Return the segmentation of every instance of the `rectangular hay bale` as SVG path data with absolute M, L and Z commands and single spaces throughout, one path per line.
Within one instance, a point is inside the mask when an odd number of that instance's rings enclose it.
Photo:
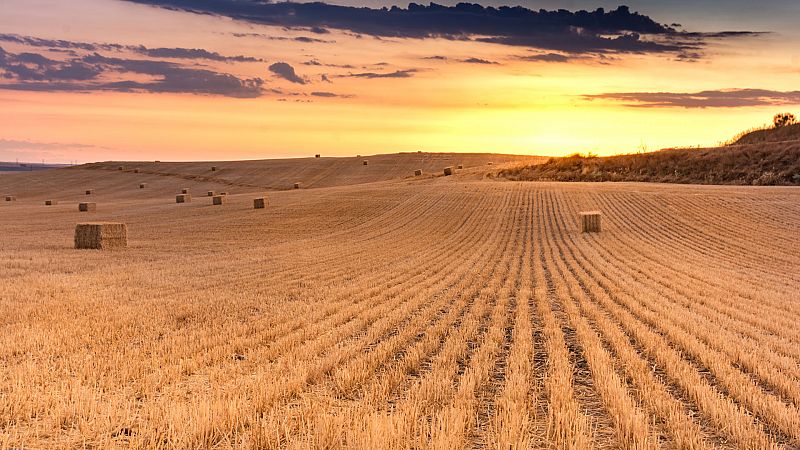
M 590 211 L 586 212 L 580 212 L 581 228 L 582 233 L 596 232 L 601 232 L 601 220 L 602 214 L 598 211 Z
M 189 194 L 190 192 L 189 193 L 189 188 L 182 188 L 181 191 L 182 194 Z
M 422 170 L 420 169 L 418 169 L 414 171 L 414 175 L 417 176 L 421 176 L 422 174 Z
M 207 196 L 211 197 L 215 195 L 214 191 L 207 191 Z
M 268 202 L 268 201 L 267 197 L 261 197 L 253 199 L 254 209 L 263 209 L 267 206 Z
M 74 243 L 76 249 L 108 249 L 123 248 L 127 247 L 127 226 L 123 223 L 103 222 L 77 223 L 75 230 Z
M 47 206 L 57 205 L 56 204 L 58 203 L 57 200 L 45 200 L 44 204 Z
M 92 195 L 94 193 L 94 189 L 88 189 L 85 191 L 85 195 Z
M 96 211 L 96 203 L 94 202 L 80 202 L 78 206 L 79 206 L 79 211 L 82 212 L 89 212 Z
M 212 201 L 213 205 L 223 205 L 224 203 L 225 196 L 223 195 L 219 195 L 212 197 Z
M 179 194 L 177 195 L 176 196 L 176 203 L 186 203 L 191 202 L 191 195 L 189 194 Z
M 144 189 L 146 187 L 146 183 L 140 183 L 139 185 L 139 189 Z
M 366 160 L 364 160 L 363 163 L 364 166 L 367 166 L 368 165 L 368 161 Z
M 15 201 L 16 199 L 16 197 L 12 195 L 6 195 L 5 197 L 5 201 Z
M 449 176 L 453 174 L 453 168 L 451 167 L 445 167 L 443 172 L 445 176 Z
M 463 170 L 463 165 L 459 164 L 457 167 L 457 169 L 461 170 L 462 168 Z
M 297 182 L 295 182 L 293 187 L 295 188 L 293 189 L 300 189 L 301 183 Z
M 211 171 L 217 171 L 217 166 L 212 166 L 211 169 Z

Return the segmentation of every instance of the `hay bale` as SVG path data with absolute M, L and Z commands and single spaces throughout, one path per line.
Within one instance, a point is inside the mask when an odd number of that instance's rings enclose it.
M 301 185 L 301 183 L 299 182 L 295 182 L 293 186 L 295 190 L 296 189 L 300 189 Z
M 222 192 L 221 192 L 218 194 L 224 196 L 228 195 L 228 193 L 224 191 Z
M 453 174 L 453 168 L 451 167 L 445 167 L 443 172 L 445 176 L 449 176 Z
M 602 214 L 598 211 L 590 211 L 586 212 L 580 212 L 581 228 L 582 232 L 586 233 L 593 232 L 601 232 L 601 220 Z
M 182 188 L 181 191 L 182 194 L 189 194 L 190 192 L 189 193 L 189 188 Z
M 321 155 L 320 154 L 316 154 L 315 157 L 316 158 L 321 158 Z
M 139 173 L 139 169 L 134 169 L 134 173 L 138 173 L 137 174 Z
M 224 199 L 227 198 L 223 195 L 212 196 L 212 201 L 213 205 L 223 205 L 224 203 Z
M 74 243 L 76 249 L 110 249 L 123 248 L 127 247 L 127 226 L 123 223 L 99 222 L 93 222 L 89 223 L 81 223 L 77 224 L 75 230 Z
M 215 171 L 217 170 L 217 166 L 212 166 L 211 169 L 211 171 Z
M 52 206 L 57 204 L 58 203 L 57 200 L 45 200 L 44 204 L 46 205 L 44 206 Z
M 207 191 L 207 196 L 212 197 L 215 195 L 214 191 Z
M 85 191 L 85 195 L 92 195 L 94 193 L 94 189 L 88 189 Z
M 177 195 L 176 196 L 176 203 L 186 203 L 191 202 L 191 195 L 189 194 L 179 194 Z
M 79 206 L 79 211 L 82 212 L 91 212 L 96 211 L 96 203 L 94 202 L 80 202 L 78 206 Z
M 363 163 L 364 166 L 367 166 L 368 165 L 368 161 L 366 160 L 364 160 Z
M 119 171 L 123 171 L 124 169 L 124 167 L 123 166 L 119 166 L 118 169 Z
M 146 187 L 146 183 L 140 183 L 139 185 L 139 189 L 144 189 Z
M 457 167 L 457 169 L 461 170 L 462 168 L 463 170 L 463 165 L 459 164 Z
M 5 197 L 5 201 L 16 201 L 16 197 L 12 195 L 6 195 Z
M 489 162 L 486 164 L 490 165 L 493 165 L 493 162 Z
M 420 169 L 418 169 L 414 171 L 414 175 L 417 176 L 421 176 L 422 174 L 422 170 Z
M 265 197 L 261 197 L 253 199 L 254 209 L 264 209 L 268 203 L 268 199 Z

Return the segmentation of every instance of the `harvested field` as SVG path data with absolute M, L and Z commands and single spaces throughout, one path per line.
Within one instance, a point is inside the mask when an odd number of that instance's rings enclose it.
M 269 193 L 270 207 L 253 215 L 253 200 L 265 191 L 237 186 L 213 215 L 204 201 L 178 207 L 165 200 L 183 184 L 204 193 L 214 182 L 152 175 L 145 193 L 136 189 L 123 171 L 72 168 L 0 177 L 0 191 L 19 193 L 15 205 L 0 204 L 0 331 L 0 444 L 20 448 L 505 448 L 800 448 L 800 266 L 800 188 L 666 185 L 633 183 L 594 184 L 498 181 L 464 170 L 447 177 L 409 178 L 419 162 L 400 165 L 398 179 L 327 187 L 321 178 L 306 177 L 316 189 L 292 190 L 290 180 L 265 180 L 284 187 Z M 121 252 L 79 252 L 72 248 L 73 230 L 82 215 L 74 208 L 42 209 L 42 200 L 81 184 L 97 186 L 104 206 L 91 220 L 127 223 L 128 248 Z M 580 211 L 603 211 L 602 233 L 581 233 Z M 350 171 L 331 176 L 348 177 L 364 168 L 350 158 Z M 238 176 L 232 167 L 219 173 Z

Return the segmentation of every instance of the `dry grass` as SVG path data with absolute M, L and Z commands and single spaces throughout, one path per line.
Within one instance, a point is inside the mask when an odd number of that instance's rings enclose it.
M 404 168 L 399 181 L 315 189 L 270 191 L 269 207 L 254 215 L 252 210 L 264 189 L 225 198 L 226 206 L 210 213 L 207 202 L 170 206 L 163 199 L 184 184 L 203 193 L 214 185 L 151 175 L 147 192 L 129 188 L 144 174 L 117 172 L 66 168 L 48 174 L 50 191 L 42 191 L 35 172 L 0 178 L 0 191 L 18 193 L 20 199 L 0 212 L 0 448 L 326 448 L 738 449 L 798 448 L 800 444 L 800 315 L 797 231 L 800 227 L 800 188 L 516 182 L 474 179 L 462 171 L 450 177 L 406 178 L 414 166 Z M 129 247 L 119 252 L 75 251 L 72 228 L 83 216 L 70 207 L 41 210 L 42 201 L 65 192 L 62 203 L 80 200 L 80 185 L 96 185 L 103 207 L 91 220 L 127 223 Z M 581 233 L 580 211 L 603 210 L 603 233 Z M 362 171 L 358 160 L 348 159 L 353 173 Z

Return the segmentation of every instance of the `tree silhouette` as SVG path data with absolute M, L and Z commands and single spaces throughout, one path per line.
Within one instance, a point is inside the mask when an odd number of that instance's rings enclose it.
M 789 113 L 780 113 L 775 115 L 773 121 L 775 128 L 780 128 L 786 126 L 791 125 L 796 123 L 796 118 L 793 114 Z

